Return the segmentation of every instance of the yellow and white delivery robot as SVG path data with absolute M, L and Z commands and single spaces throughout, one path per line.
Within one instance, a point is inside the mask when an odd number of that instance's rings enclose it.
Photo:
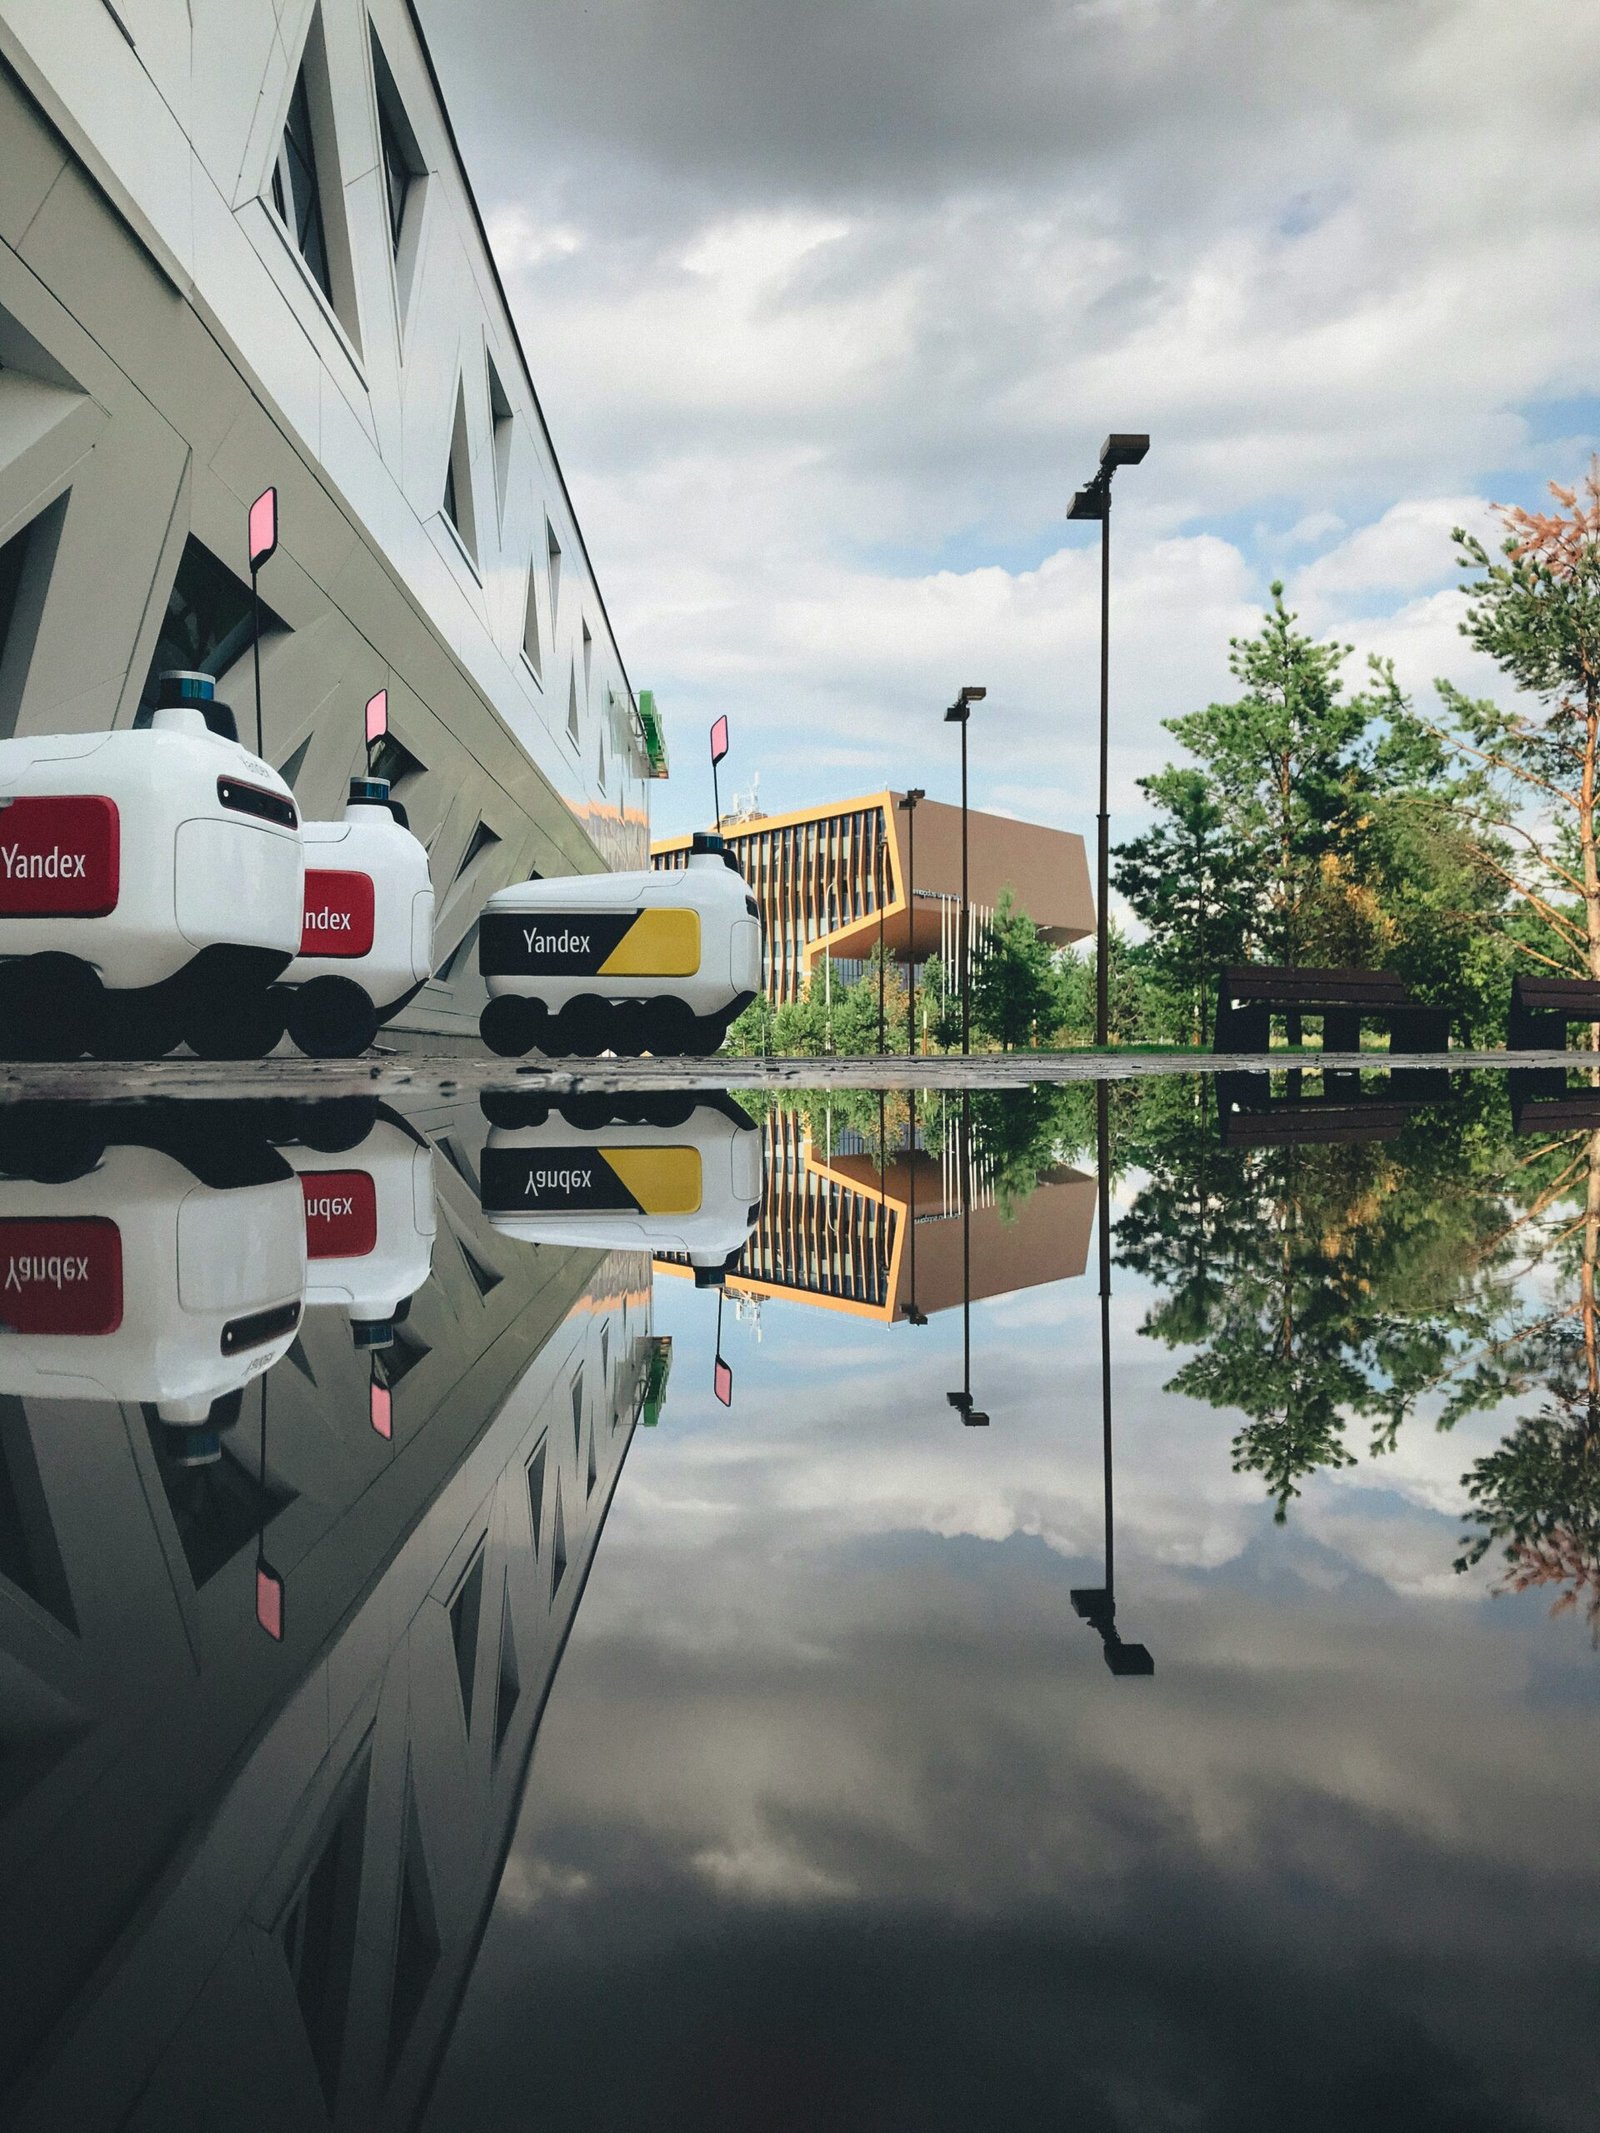
M 607 1099 L 575 1099 L 553 1114 L 541 1099 L 488 1091 L 480 1100 L 491 1123 L 480 1165 L 480 1193 L 485 1212 L 495 1229 L 524 1242 L 561 1244 L 597 1250 L 635 1250 L 686 1255 L 698 1287 L 721 1286 L 757 1222 L 763 1187 L 763 1141 L 757 1123 L 726 1095 L 682 1100 L 671 1122 L 648 1116 L 673 1100 L 615 1099 L 626 1115 L 602 1116 Z
M 558 877 L 511 885 L 488 898 L 480 922 L 479 965 L 490 995 L 479 1022 L 485 1044 L 503 1057 L 537 1048 L 548 1053 L 593 1057 L 601 1053 L 674 1055 L 715 1052 L 734 1018 L 754 999 L 760 980 L 762 934 L 758 906 L 721 836 L 701 833 L 683 869 Z

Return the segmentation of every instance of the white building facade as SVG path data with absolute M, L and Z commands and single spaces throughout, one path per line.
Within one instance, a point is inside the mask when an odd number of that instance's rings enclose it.
M 646 863 L 647 740 L 410 0 L 0 0 L 0 737 L 133 725 L 165 666 L 213 671 L 246 736 L 253 732 L 255 638 L 244 549 L 247 504 L 270 483 L 279 489 L 282 545 L 261 575 L 264 742 L 309 817 L 335 815 L 362 753 L 362 705 L 379 687 L 390 693 L 384 769 L 429 850 L 438 905 L 434 978 L 400 1020 L 402 1029 L 467 1033 L 476 1021 L 475 916 L 489 891 L 517 878 Z

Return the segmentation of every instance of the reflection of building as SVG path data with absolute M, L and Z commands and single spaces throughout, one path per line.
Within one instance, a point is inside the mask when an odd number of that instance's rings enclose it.
M 253 740 L 251 601 L 242 577 L 246 505 L 269 482 L 281 490 L 283 548 L 263 574 L 266 747 L 310 815 L 337 813 L 360 750 L 364 698 L 386 685 L 392 730 L 383 765 L 429 849 L 438 901 L 437 955 L 447 972 L 405 1012 L 409 1027 L 464 1028 L 476 980 L 469 931 L 486 892 L 513 879 L 643 859 L 650 753 L 410 0 L 209 0 L 205 6 L 60 3 L 0 11 L 0 736 L 129 726 L 158 666 L 211 670 Z
M 960 808 L 925 800 L 915 809 L 915 879 L 911 880 L 908 820 L 897 793 L 884 792 L 826 807 L 723 825 L 727 837 L 760 906 L 765 930 L 765 988 L 776 1003 L 797 998 L 816 959 L 824 953 L 849 962 L 867 957 L 877 945 L 881 917 L 886 948 L 899 960 L 920 962 L 937 953 L 953 972 L 959 950 Z M 1073 834 L 975 811 L 969 814 L 969 881 L 975 935 L 1007 886 L 1052 942 L 1065 945 L 1094 931 L 1094 910 L 1083 839 Z M 690 839 L 663 839 L 651 848 L 657 868 L 686 864 Z
M 440 1163 L 435 1270 L 383 1355 L 392 1439 L 370 1426 L 367 1355 L 353 1344 L 345 1310 L 311 1308 L 290 1356 L 248 1390 L 220 1462 L 199 1472 L 172 1467 L 146 1414 L 115 1404 L 0 1398 L 0 2121 L 24 2129 L 411 2125 L 446 2038 L 501 1870 L 540 1716 L 647 1386 L 648 1261 L 521 1248 L 481 1220 L 470 1180 Z M 254 1619 L 255 1532 L 265 1518 L 265 1549 L 286 1583 L 284 1644 L 264 1638 Z M 265 1488 L 257 1464 L 262 1387 L 268 1400 Z
M 776 1108 L 766 1117 L 766 1187 L 757 1226 L 727 1277 L 729 1295 L 750 1294 L 814 1303 L 856 1315 L 892 1321 L 910 1304 L 929 1314 L 957 1305 L 963 1297 L 960 1169 L 953 1154 L 899 1154 L 881 1171 L 872 1156 L 838 1154 L 827 1160 L 813 1149 L 802 1114 Z M 1095 1180 L 1063 1165 L 1043 1171 L 1036 1189 L 1003 1216 L 980 1158 L 974 1164 L 971 1227 L 972 1297 L 981 1300 L 1084 1273 L 1095 1204 Z M 662 1256 L 655 1263 L 664 1273 L 688 1272 L 679 1259 Z M 915 1208 L 915 1254 L 912 1245 L 912 1204 Z

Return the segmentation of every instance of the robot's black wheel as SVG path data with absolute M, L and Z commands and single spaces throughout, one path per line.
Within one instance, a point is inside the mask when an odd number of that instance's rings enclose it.
M 720 1051 L 729 1025 L 722 1016 L 696 1016 L 693 1049 L 697 1056 L 711 1057 Z
M 490 999 L 480 1014 L 480 1035 L 487 1048 L 501 1057 L 520 1057 L 533 1047 L 544 1034 L 547 1015 L 543 1003 L 519 995 L 505 994 Z
M 480 1106 L 489 1125 L 504 1130 L 512 1130 L 542 1127 L 548 1121 L 550 1106 L 546 1100 L 515 1091 L 485 1090 L 480 1094 Z
M 651 1002 L 646 1013 L 646 1040 L 649 1050 L 657 1056 L 681 1056 L 692 1051 L 699 1025 L 698 1020 L 685 1002 L 669 997 Z
M 266 1057 L 284 1035 L 284 1001 L 277 987 L 222 997 L 209 996 L 192 1008 L 185 1022 L 183 1034 L 191 1049 L 201 1058 L 238 1061 Z
M 351 979 L 324 975 L 291 990 L 287 1012 L 287 1029 L 295 1045 L 310 1058 L 358 1057 L 370 1047 L 378 1027 L 375 1007 L 365 990 Z
M 89 1047 L 100 1014 L 101 988 L 96 972 L 75 957 L 48 952 L 0 965 L 0 1041 L 7 1056 L 20 1060 L 76 1059 Z
M 576 1095 L 563 1098 L 560 1103 L 561 1114 L 568 1125 L 579 1131 L 598 1131 L 613 1123 L 617 1114 L 613 1099 L 603 1095 Z
M 636 1057 L 647 1047 L 647 1014 L 642 1002 L 613 1003 L 611 1010 L 612 1019 L 609 1046 L 619 1057 Z
M 581 1058 L 594 1058 L 611 1046 L 614 1018 L 610 1003 L 596 995 L 581 995 L 567 1003 L 552 1023 L 552 1039 L 558 1053 Z
M 182 1036 L 179 1017 L 172 1001 L 162 993 L 135 991 L 105 993 L 91 1045 L 96 1056 L 114 1060 L 135 1060 L 160 1058 L 174 1049 Z
M 378 1103 L 376 1098 L 355 1096 L 309 1103 L 296 1108 L 297 1137 L 304 1146 L 318 1153 L 334 1154 L 347 1152 L 361 1145 L 373 1130 L 378 1119 Z

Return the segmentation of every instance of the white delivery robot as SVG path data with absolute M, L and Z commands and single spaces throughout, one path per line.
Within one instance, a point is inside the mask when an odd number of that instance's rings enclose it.
M 489 898 L 480 922 L 479 963 L 490 996 L 479 1023 L 485 1044 L 503 1057 L 534 1049 L 573 1055 L 711 1052 L 719 1048 L 733 1019 L 753 1000 L 759 987 L 762 937 L 758 907 L 721 836 L 696 834 L 687 864 L 680 870 L 585 875 L 536 880 L 506 887 Z
M 183 1107 L 16 1106 L 0 1122 L 0 1393 L 29 1397 L 144 1403 L 164 1426 L 169 1453 L 183 1466 L 206 1465 L 221 1458 L 220 1432 L 238 1415 L 240 1392 L 284 1356 L 300 1326 L 306 1279 L 306 1237 L 301 1184 L 267 1140 L 242 1125 L 235 1106 L 205 1104 Z
M 497 1231 L 525 1242 L 684 1255 L 699 1287 L 721 1287 L 759 1218 L 763 1181 L 763 1143 L 758 1124 L 725 1094 L 698 1099 L 571 1099 L 553 1116 L 542 1099 L 489 1091 L 480 1099 L 491 1126 L 479 1168 L 483 1209 Z M 659 1117 L 673 1104 L 673 1123 Z
M 299 812 L 288 786 L 272 767 L 239 744 L 231 711 L 215 700 L 215 683 L 207 673 L 168 672 L 147 728 L 0 740 L 0 1056 L 153 1058 L 185 1039 L 201 1057 L 240 1058 L 264 1055 L 282 1034 L 282 1003 L 271 989 L 301 941 L 304 873 Z
M 284 1156 L 298 1176 L 303 1197 L 307 1264 L 306 1305 L 347 1311 L 356 1348 L 375 1352 L 389 1347 L 409 1301 L 430 1277 L 437 1222 L 432 1146 L 387 1107 L 381 1107 L 369 1133 L 353 1148 L 331 1155 L 305 1145 L 286 1146 Z
M 344 818 L 336 822 L 307 821 L 303 827 L 306 869 L 303 918 L 298 954 L 285 973 L 287 1031 L 298 1047 L 312 1057 L 356 1056 L 367 1049 L 379 1027 L 401 1010 L 432 974 L 434 895 L 427 850 L 410 831 L 403 806 L 391 798 L 388 781 L 372 776 L 352 777 Z M 366 704 L 368 750 L 387 730 L 387 692 L 382 690 Z

